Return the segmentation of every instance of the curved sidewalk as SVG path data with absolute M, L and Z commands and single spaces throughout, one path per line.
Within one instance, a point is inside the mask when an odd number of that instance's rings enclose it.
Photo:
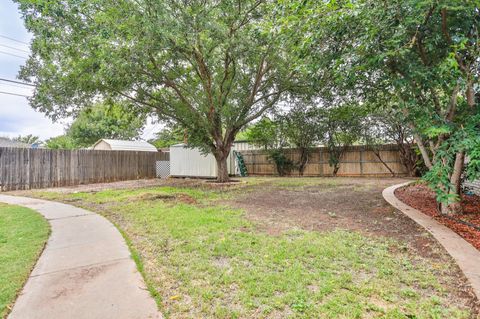
M 139 273 L 123 238 L 117 229 L 106 219 L 89 211 L 65 204 L 23 197 L 0 195 L 0 202 L 28 207 L 42 214 L 50 223 L 52 232 L 45 248 L 15 304 L 8 319 L 64 319 L 157 319 L 162 318 Z
M 389 187 L 384 190 L 382 194 L 385 200 L 393 206 L 409 217 L 433 235 L 436 239 L 447 251 L 456 262 L 470 283 L 478 299 L 480 299 L 480 252 L 456 233 L 447 227 L 439 223 L 432 218 L 413 208 L 400 201 L 394 194 L 396 189 L 409 184 L 411 182 L 407 182 Z

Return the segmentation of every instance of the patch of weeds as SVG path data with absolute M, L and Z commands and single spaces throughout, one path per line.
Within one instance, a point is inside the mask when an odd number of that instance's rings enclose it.
M 297 312 L 303 313 L 307 310 L 308 306 L 308 305 L 304 297 L 300 297 L 296 299 L 290 306 L 291 309 Z

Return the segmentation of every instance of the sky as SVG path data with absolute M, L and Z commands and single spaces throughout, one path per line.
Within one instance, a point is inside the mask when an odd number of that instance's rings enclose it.
M 63 134 L 65 126 L 72 120 L 67 119 L 60 122 L 54 123 L 48 118 L 41 113 L 35 111 L 30 105 L 26 97 L 4 94 L 9 93 L 24 95 L 32 95 L 33 88 L 25 86 L 11 83 L 0 80 L 0 92 L 0 136 L 15 137 L 19 135 L 25 135 L 32 134 L 38 136 L 43 140 Z M 17 6 L 12 0 L 0 0 L 0 79 L 18 80 L 17 77 L 20 68 L 25 62 L 29 54 L 29 45 L 32 35 L 27 32 Z M 153 137 L 154 133 L 160 128 L 159 124 L 152 124 L 150 120 L 144 130 L 142 138 L 147 139 Z
M 12 80 L 17 80 L 17 76 L 20 66 L 24 64 L 29 53 L 29 45 L 24 43 L 29 43 L 31 36 L 25 28 L 16 4 L 11 0 L 2 0 L 0 3 L 0 78 Z M 43 139 L 55 136 L 60 135 L 64 132 L 64 125 L 61 123 L 54 123 L 42 114 L 34 110 L 29 104 L 27 98 L 0 93 L 0 136 L 14 137 L 20 135 L 34 134 Z M 32 95 L 32 89 L 25 86 L 9 83 L 4 81 L 0 81 L 0 92 L 5 92 L 26 95 Z M 7 37 L 16 40 L 15 41 L 5 38 Z

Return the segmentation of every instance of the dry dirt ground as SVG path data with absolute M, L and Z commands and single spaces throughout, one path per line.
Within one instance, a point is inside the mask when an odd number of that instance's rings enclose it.
M 263 225 L 269 233 L 274 234 L 292 227 L 298 227 L 303 229 L 320 231 L 324 230 L 343 229 L 353 230 L 374 236 L 392 237 L 401 240 L 415 248 L 423 255 L 436 254 L 435 242 L 426 231 L 400 212 L 396 210 L 384 200 L 381 193 L 384 188 L 407 181 L 407 179 L 391 178 L 376 179 L 366 178 L 337 178 L 335 179 L 312 179 L 304 184 L 300 180 L 290 179 L 290 183 L 283 183 L 274 179 L 263 183 L 252 192 L 248 192 L 236 199 L 232 200 L 229 204 L 243 209 L 247 212 L 247 216 Z

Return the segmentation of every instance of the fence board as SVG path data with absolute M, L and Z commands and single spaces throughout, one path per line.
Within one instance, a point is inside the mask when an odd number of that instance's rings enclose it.
M 337 176 L 390 176 L 391 174 L 372 151 L 364 146 L 350 146 L 341 157 L 339 170 Z M 268 153 L 264 150 L 246 150 L 241 152 L 244 158 L 247 169 L 249 175 L 278 175 L 274 163 L 268 157 Z M 304 176 L 331 176 L 333 172 L 333 168 L 329 165 L 329 154 L 326 148 L 320 147 L 312 149 L 304 172 Z M 405 167 L 401 164 L 399 151 L 397 145 L 384 145 L 379 148 L 379 153 L 382 160 L 399 176 L 408 175 Z M 295 163 L 300 159 L 300 152 L 295 149 L 285 149 L 286 156 Z M 298 171 L 294 170 L 289 175 L 298 175 Z
M 159 160 L 169 160 L 169 153 L 118 151 L 84 150 L 58 150 L 15 148 L 0 148 L 0 190 L 3 191 L 65 186 L 70 186 L 90 183 L 119 181 L 133 179 L 156 178 L 155 162 Z

